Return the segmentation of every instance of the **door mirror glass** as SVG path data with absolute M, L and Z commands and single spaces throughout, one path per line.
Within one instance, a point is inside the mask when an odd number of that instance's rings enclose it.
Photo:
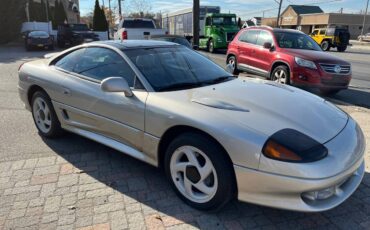
M 264 48 L 267 49 L 271 49 L 272 48 L 272 44 L 269 42 L 265 42 L 263 45 Z
M 133 96 L 133 94 L 127 82 L 124 78 L 120 77 L 111 77 L 104 79 L 101 83 L 101 87 L 102 91 L 107 92 L 123 92 L 127 98 Z

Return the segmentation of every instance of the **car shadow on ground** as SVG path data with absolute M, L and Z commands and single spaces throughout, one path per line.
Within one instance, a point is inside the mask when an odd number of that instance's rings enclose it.
M 174 218 L 181 222 L 205 229 L 221 229 L 225 228 L 232 229 L 260 228 L 283 229 L 310 229 L 314 228 L 331 229 L 343 228 L 349 229 L 357 228 L 359 223 L 368 220 L 370 215 L 370 204 L 369 200 L 370 184 L 370 174 L 366 173 L 364 180 L 355 194 L 340 206 L 329 211 L 318 213 L 302 213 L 263 207 L 234 200 L 219 212 L 213 213 L 199 211 L 188 206 L 178 198 L 170 187 L 162 170 L 156 168 L 110 148 L 71 133 L 67 133 L 63 137 L 56 139 L 44 139 L 45 143 L 56 153 L 80 171 L 80 177 L 89 177 L 106 185 L 127 198 L 141 203 L 143 213 L 148 216 L 152 213 L 156 213 L 161 216 L 156 218 L 161 220 L 167 216 Z
M 45 54 L 57 52 L 59 52 L 63 50 L 58 48 L 56 46 L 54 50 L 38 49 L 33 49 L 29 51 L 26 51 L 25 47 L 20 45 L 18 46 L 0 46 L 0 53 L 2 52 L 6 52 L 7 54 L 6 58 L 0 58 L 0 63 L 4 63 L 4 64 L 8 63 L 12 63 L 23 60 L 26 61 L 36 58 L 43 58 Z
M 349 103 L 357 106 L 366 108 L 370 109 L 370 89 L 366 88 L 356 87 L 350 87 L 349 89 L 343 90 L 333 95 L 323 95 L 319 90 L 315 89 L 306 89 L 307 91 L 330 100 L 331 99 L 339 100 L 343 102 Z

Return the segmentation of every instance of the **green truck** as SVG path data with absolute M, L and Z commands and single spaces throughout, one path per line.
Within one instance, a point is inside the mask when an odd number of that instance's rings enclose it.
M 228 44 L 233 38 L 239 30 L 235 14 L 230 14 L 220 13 L 220 7 L 216 6 L 200 6 L 200 35 L 199 48 L 206 49 L 210 52 L 213 52 L 217 49 L 223 49 L 227 48 Z M 193 24 L 192 9 L 186 9 L 171 14 L 165 15 L 162 19 L 162 27 L 168 30 L 170 34 L 184 36 L 190 41 L 192 40 L 193 36 Z

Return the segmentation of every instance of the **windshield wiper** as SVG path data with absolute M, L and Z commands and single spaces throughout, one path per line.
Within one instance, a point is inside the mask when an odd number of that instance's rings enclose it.
M 178 83 L 162 87 L 157 90 L 158 92 L 169 91 L 175 90 L 188 89 L 203 86 L 203 83 L 195 82 L 184 82 L 182 83 Z

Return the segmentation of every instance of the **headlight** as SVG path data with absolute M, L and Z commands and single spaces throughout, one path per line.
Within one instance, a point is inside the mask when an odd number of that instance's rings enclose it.
M 327 156 L 328 152 L 327 148 L 320 143 L 306 135 L 292 129 L 283 129 L 273 134 L 266 142 L 262 150 L 263 154 L 267 157 L 276 160 L 288 162 L 301 163 L 313 162 L 322 159 Z
M 317 69 L 317 68 L 314 62 L 307 60 L 297 57 L 295 57 L 295 62 L 300 66 L 309 68 L 313 69 Z

